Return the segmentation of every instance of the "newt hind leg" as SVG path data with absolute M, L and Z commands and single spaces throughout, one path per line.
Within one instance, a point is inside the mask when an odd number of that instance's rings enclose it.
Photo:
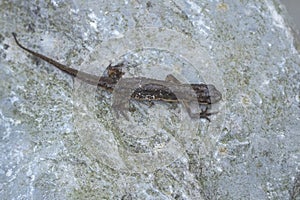
M 106 76 L 113 79 L 117 81 L 126 73 L 122 71 L 123 66 L 124 68 L 124 64 L 123 62 L 115 65 L 113 65 L 110 63 L 109 65 L 105 70 L 103 74 L 103 76 Z

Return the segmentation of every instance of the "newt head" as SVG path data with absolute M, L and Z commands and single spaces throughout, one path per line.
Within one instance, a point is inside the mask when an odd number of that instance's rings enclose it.
M 211 84 L 208 84 L 207 86 L 209 93 L 210 99 L 212 104 L 215 103 L 219 102 L 222 98 L 222 96 L 221 92 L 217 90 L 215 86 Z
M 217 102 L 221 100 L 222 98 L 222 94 L 218 91 L 214 85 L 210 84 L 191 84 L 191 86 L 195 92 L 197 96 L 198 102 L 201 104 L 212 104 Z

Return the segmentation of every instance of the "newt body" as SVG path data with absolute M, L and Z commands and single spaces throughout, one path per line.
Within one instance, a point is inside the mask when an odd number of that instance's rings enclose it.
M 209 121 L 208 115 L 214 114 L 207 112 L 211 104 L 218 102 L 222 99 L 221 93 L 216 89 L 214 85 L 208 84 L 184 84 L 179 81 L 172 75 L 168 75 L 165 80 L 159 80 L 142 77 L 134 78 L 122 78 L 123 74 L 122 69 L 123 65 L 122 63 L 114 66 L 110 65 L 106 68 L 104 76 L 98 76 L 79 71 L 62 64 L 48 57 L 34 51 L 20 44 L 15 33 L 12 33 L 13 36 L 17 45 L 24 50 L 54 66 L 62 71 L 87 83 L 92 85 L 96 85 L 109 91 L 114 92 L 115 97 L 118 101 L 113 103 L 114 108 L 117 108 L 117 112 L 121 112 L 126 118 L 126 114 L 122 111 L 127 108 L 125 106 L 129 98 L 141 101 L 154 101 L 177 102 L 182 102 L 192 118 L 205 118 Z M 199 106 L 202 112 L 192 113 L 189 105 L 196 102 Z

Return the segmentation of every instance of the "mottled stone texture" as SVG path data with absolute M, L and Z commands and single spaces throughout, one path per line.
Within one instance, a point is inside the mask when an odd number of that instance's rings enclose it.
M 139 0 L 87 1 L 14 1 L 0 1 L 0 160 L 0 199 L 203 199 L 300 199 L 300 108 L 299 41 L 294 37 L 296 31 L 291 27 L 284 7 L 276 0 L 255 1 L 251 0 L 229 1 L 218 0 L 214 1 L 202 0 L 143 1 Z M 15 44 L 10 32 L 16 32 L 21 43 L 62 63 L 95 75 L 100 75 L 110 63 L 125 63 L 125 77 L 145 77 L 163 80 L 169 74 L 174 75 L 180 82 L 191 83 L 203 82 L 215 85 L 223 96 L 223 100 L 211 106 L 210 112 L 218 112 L 210 117 L 211 121 L 190 119 L 181 104 L 157 102 L 150 106 L 149 102 L 131 102 L 127 106 L 128 120 L 116 117 L 111 106 L 115 101 L 114 94 L 95 88 L 70 77 L 52 66 L 26 53 Z

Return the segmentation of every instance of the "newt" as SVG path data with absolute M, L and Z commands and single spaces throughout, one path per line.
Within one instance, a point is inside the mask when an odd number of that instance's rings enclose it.
M 115 101 L 113 103 L 113 108 L 118 116 L 120 112 L 124 117 L 128 119 L 124 111 L 127 107 L 129 98 L 140 101 L 150 101 L 177 102 L 175 103 L 182 102 L 188 113 L 191 118 L 204 118 L 210 121 L 209 116 L 216 113 L 209 113 L 208 111 L 212 104 L 216 103 L 222 99 L 222 95 L 213 84 L 188 84 L 182 83 L 172 75 L 168 75 L 165 80 L 152 79 L 143 77 L 129 78 L 122 78 L 124 72 L 122 71 L 123 63 L 118 64 L 114 66 L 110 64 L 106 69 L 103 76 L 98 76 L 80 71 L 62 64 L 48 57 L 30 49 L 24 46 L 18 41 L 16 33 L 12 33 L 12 34 L 17 45 L 24 50 L 33 55 L 52 65 L 60 70 L 89 84 L 98 86 L 113 93 Z M 201 112 L 193 113 L 190 107 L 192 103 L 196 103 L 200 108 Z

